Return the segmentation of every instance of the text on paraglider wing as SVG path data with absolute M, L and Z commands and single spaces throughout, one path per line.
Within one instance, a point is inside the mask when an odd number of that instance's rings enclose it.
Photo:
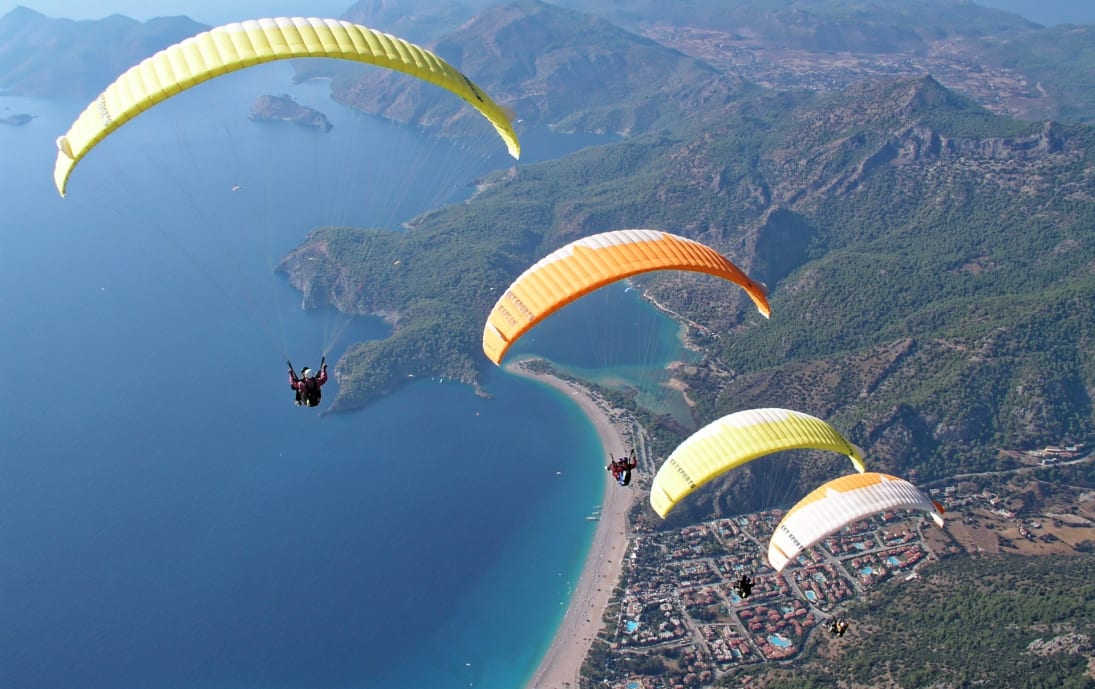
M 110 125 L 113 120 L 106 102 L 104 93 L 99 96 L 96 100 L 96 110 L 103 125 Z
M 789 540 L 795 545 L 798 550 L 803 551 L 806 549 L 796 536 L 788 529 L 786 525 L 781 523 L 779 526 L 779 530 L 786 535 Z
M 503 305 L 499 305 L 495 311 L 495 315 L 502 318 L 511 327 L 517 327 L 519 324 L 517 319 Z
M 480 93 L 478 88 L 474 84 L 466 75 L 460 74 L 468 87 L 479 102 L 485 102 L 483 97 Z
M 676 460 L 677 459 L 671 457 L 666 462 L 672 467 L 679 477 L 689 485 L 690 489 L 694 490 L 697 487 L 693 480 L 685 470 Z
M 512 292 L 508 291 L 503 297 L 512 304 L 525 318 L 527 322 L 532 321 L 535 317 L 531 310 Z

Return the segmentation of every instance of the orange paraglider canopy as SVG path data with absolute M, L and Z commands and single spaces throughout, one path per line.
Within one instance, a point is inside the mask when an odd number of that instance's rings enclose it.
M 606 285 L 639 274 L 659 270 L 685 270 L 715 275 L 742 286 L 755 304 L 759 312 L 767 318 L 771 313 L 764 286 L 753 280 L 717 251 L 698 242 L 662 231 L 646 229 L 629 229 L 603 233 L 577 240 L 549 254 L 519 276 L 496 303 L 486 322 L 483 335 L 483 349 L 488 358 L 499 365 L 512 344 L 538 323 L 569 303 Z

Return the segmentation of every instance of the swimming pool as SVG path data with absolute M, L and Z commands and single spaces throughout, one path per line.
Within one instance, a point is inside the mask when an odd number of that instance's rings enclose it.
M 792 646 L 792 641 L 778 634 L 768 635 L 768 641 L 779 648 L 788 648 Z

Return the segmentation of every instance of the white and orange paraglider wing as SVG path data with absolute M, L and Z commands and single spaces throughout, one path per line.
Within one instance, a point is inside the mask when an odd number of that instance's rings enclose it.
M 943 526 L 942 510 L 928 496 L 904 479 L 879 473 L 868 472 L 841 477 L 824 484 L 807 495 L 788 512 L 777 526 L 768 548 L 768 562 L 777 572 L 782 570 L 791 560 L 826 537 L 864 518 L 890 510 L 920 510 L 928 513 L 939 527 Z

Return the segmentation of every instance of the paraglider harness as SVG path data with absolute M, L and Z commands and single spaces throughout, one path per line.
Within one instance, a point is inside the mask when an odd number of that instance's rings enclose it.
M 632 476 L 632 470 L 637 467 L 637 462 L 634 449 L 633 449 L 630 456 L 617 459 L 610 454 L 611 463 L 605 468 L 611 471 L 620 486 L 629 486 Z
M 751 595 L 751 591 L 755 584 L 755 581 L 751 580 L 748 576 L 743 574 L 741 578 L 734 584 L 734 590 L 743 600 Z
M 302 377 L 298 379 L 303 384 L 302 389 L 294 386 L 295 396 L 294 403 L 298 406 L 303 406 L 314 407 L 319 405 L 322 394 L 321 387 L 315 375 L 311 377 Z M 291 371 L 294 369 L 290 361 L 286 361 Z M 325 363 L 325 355 L 321 363 L 321 371 Z
M 314 407 L 319 405 L 321 398 L 321 388 L 315 376 L 301 379 L 304 385 L 303 389 L 296 389 L 295 400 L 296 405 Z
M 839 637 L 843 637 L 848 627 L 848 622 L 844 617 L 837 619 L 833 619 L 828 627 L 830 634 Z

